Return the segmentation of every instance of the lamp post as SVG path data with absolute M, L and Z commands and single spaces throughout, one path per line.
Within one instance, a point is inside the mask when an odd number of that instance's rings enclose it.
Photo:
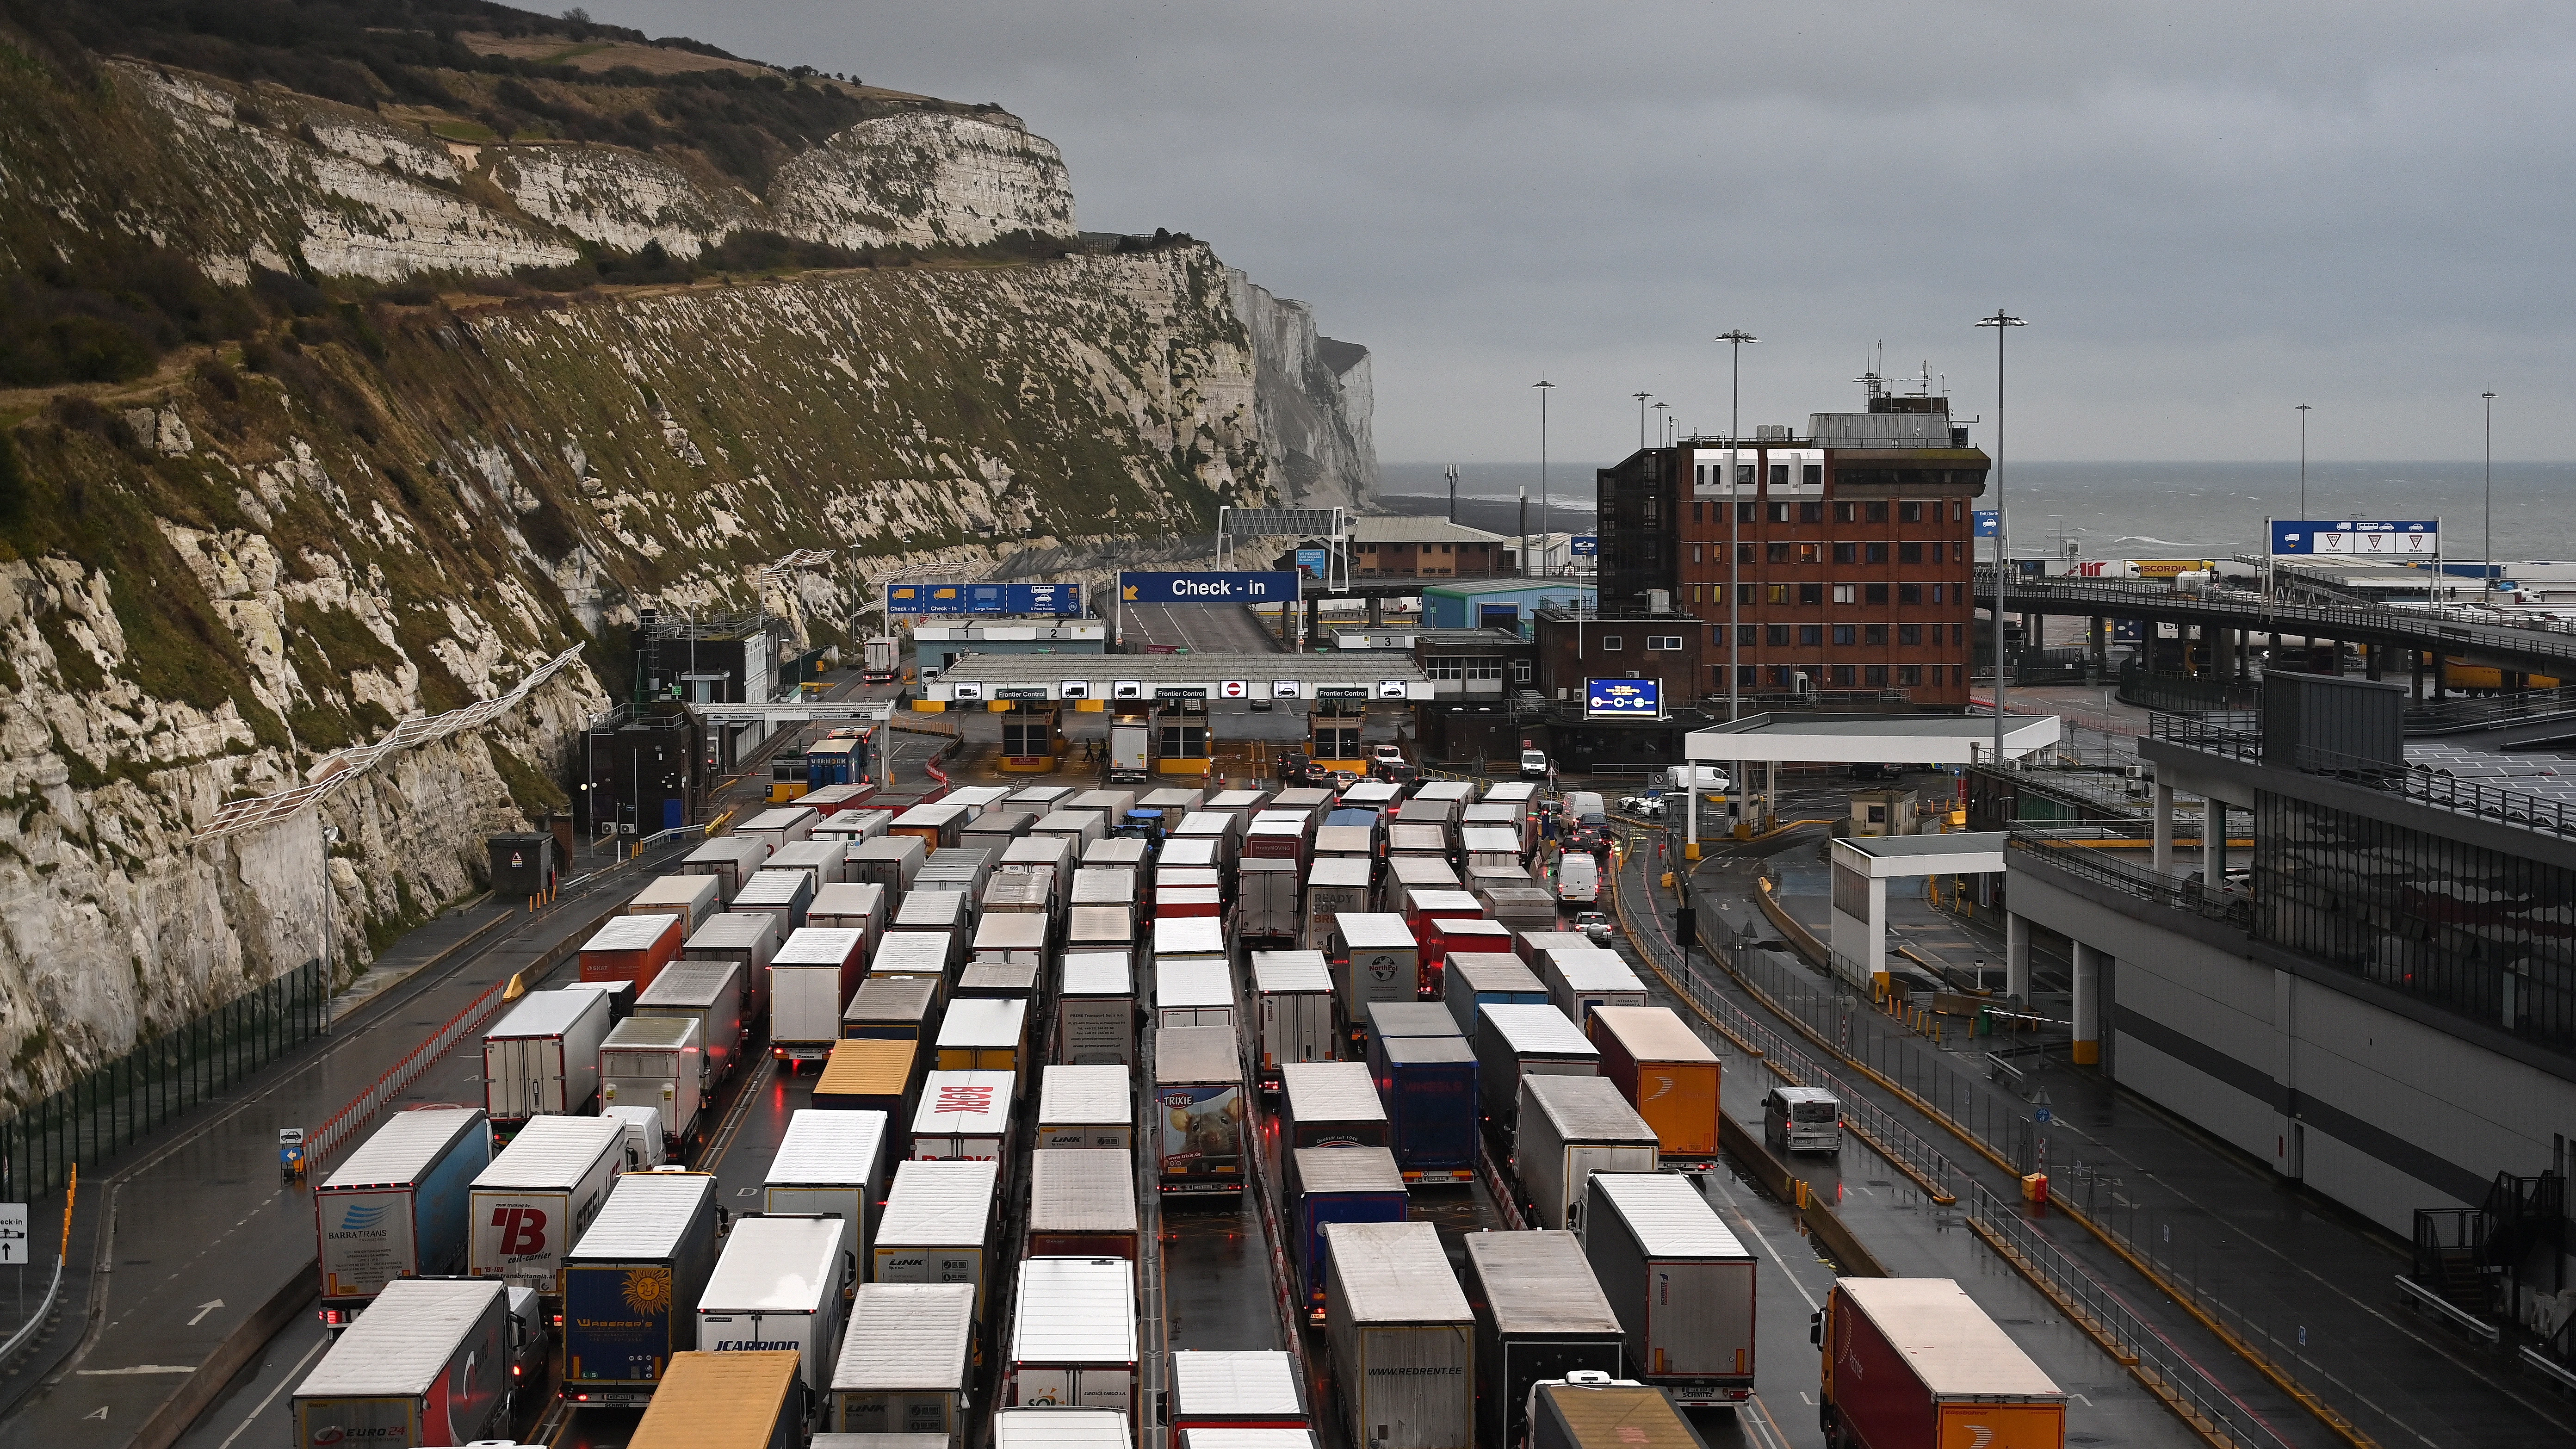
M 2495 585 L 2492 544 L 2492 403 L 2497 394 L 2490 390 L 2481 393 L 2485 408 L 2484 517 L 2484 534 L 2481 602 L 2491 602 Z
M 2310 405 L 2300 404 L 2295 407 L 2300 413 L 2300 463 L 2299 482 L 2300 518 L 2304 521 L 2307 517 L 2306 491 L 2307 487 L 2307 428 Z
M 2009 570 L 2008 527 L 2003 490 L 2004 438 L 2004 340 L 2006 329 L 2028 324 L 1999 307 L 1994 315 L 1978 319 L 1975 326 L 1995 328 L 1997 356 L 1996 426 L 1993 473 L 1997 522 L 1996 575 L 1993 630 L 1995 667 L 1993 708 L 1994 720 L 1993 764 L 1998 770 L 2004 767 L 2007 662 L 2005 644 L 2007 575 Z
M 1760 340 L 1738 327 L 1713 339 L 1731 344 L 1731 362 L 1729 446 L 1724 501 L 1729 517 L 1728 570 L 1728 707 L 1730 724 L 1741 719 L 1740 534 L 1741 523 L 1739 446 L 1741 346 Z M 1729 798 L 1738 803 L 1738 834 L 1744 831 L 1742 773 L 1743 761 L 1731 761 L 1728 785 Z M 1688 855 L 1696 856 L 1696 801 L 1698 797 L 1697 766 L 1685 763 L 1690 775 Z
M 1541 392 L 1541 427 L 1542 457 L 1539 538 L 1544 542 L 1548 529 L 1548 395 L 1555 385 L 1546 379 L 1532 385 Z
M 1644 390 L 1631 395 L 1640 403 L 1639 422 L 1639 448 L 1641 452 L 1647 447 L 1647 428 L 1646 405 L 1652 394 Z
M 1665 445 L 1669 446 L 1671 439 L 1671 427 L 1670 404 L 1659 401 L 1652 405 L 1661 416 L 1658 431 L 1659 437 Z

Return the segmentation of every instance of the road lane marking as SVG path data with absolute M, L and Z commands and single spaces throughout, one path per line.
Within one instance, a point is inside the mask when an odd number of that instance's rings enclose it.
M 234 1444 L 271 1406 L 279 1395 L 292 1385 L 298 1383 L 303 1369 L 330 1341 L 327 1333 L 312 1345 L 260 1402 L 220 1444 L 217 1449 L 231 1449 Z
M 95 1370 L 85 1369 L 76 1371 L 78 1376 L 188 1375 L 197 1372 L 196 1366 L 147 1364 L 122 1368 Z
M 1821 1310 L 1821 1304 L 1796 1277 L 1783 1257 L 1745 1211 L 1734 1200 L 1714 1174 L 1704 1174 L 1703 1181 L 1717 1189 L 1729 1208 L 1734 1209 L 1739 1220 L 1773 1258 L 1813 1313 Z

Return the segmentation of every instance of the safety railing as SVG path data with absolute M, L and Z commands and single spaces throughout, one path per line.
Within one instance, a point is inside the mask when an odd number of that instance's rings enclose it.
M 2462 777 L 2446 771 L 2359 756 L 2302 745 L 2289 761 L 2270 761 L 2305 773 L 2327 775 L 2447 811 L 2576 838 L 2576 809 L 2565 802 L 2500 787 L 2473 777 Z M 2204 752 L 2246 760 L 2266 760 L 2261 733 L 2249 724 L 2250 716 L 2194 716 L 2159 713 L 2150 719 L 2150 737 Z
M 2018 828 L 2009 834 L 2006 847 L 2024 859 L 2105 885 L 2137 898 L 2246 930 L 2253 927 L 2253 902 L 2245 896 L 2209 889 L 2199 884 L 2073 841 L 2059 839 L 2045 831 Z
M 430 1037 L 419 1044 L 306 1138 L 307 1161 L 318 1166 L 371 1122 L 376 1113 L 407 1090 L 434 1063 L 469 1033 L 479 1032 L 501 1008 L 508 983 L 498 981 L 479 994 Z
M 2184 611 L 2203 616 L 2232 617 L 2259 631 L 2295 632 L 2318 638 L 2379 636 L 2438 648 L 2485 642 L 2523 654 L 2576 660 L 2576 621 L 2535 614 L 2527 619 L 2500 620 L 2489 610 L 2438 606 L 2399 608 L 2293 602 L 2234 590 L 2184 594 L 2165 587 L 2098 581 L 2014 578 L 2006 605 L 2057 602 L 2097 606 L 2105 616 L 2129 616 Z M 1973 595 L 1981 600 L 1992 597 L 1994 586 L 1991 566 L 1978 568 Z

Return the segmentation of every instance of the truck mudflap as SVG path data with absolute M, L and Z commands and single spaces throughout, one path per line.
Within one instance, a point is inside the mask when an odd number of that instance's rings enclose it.
M 578 1387 L 567 1383 L 558 1391 L 558 1398 L 566 1403 L 587 1407 L 640 1408 L 649 1406 L 653 1397 L 651 1389 Z
M 782 1044 L 777 1049 L 777 1053 L 781 1058 L 794 1062 L 816 1062 L 827 1061 L 830 1057 L 832 1043 L 805 1043 L 801 1044 Z
M 1717 1382 L 1703 1381 L 1688 1383 L 1655 1382 L 1649 1375 L 1648 1382 L 1654 1382 L 1674 1403 L 1716 1407 L 1736 1407 L 1749 1400 L 1754 1388 L 1749 1381 Z
M 1476 1180 L 1475 1170 L 1469 1166 L 1450 1169 L 1403 1169 L 1400 1175 L 1406 1183 L 1445 1184 L 1470 1184 Z

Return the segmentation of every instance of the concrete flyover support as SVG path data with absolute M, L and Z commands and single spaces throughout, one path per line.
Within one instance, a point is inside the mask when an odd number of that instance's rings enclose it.
M 2028 1004 L 2031 993 L 2030 942 L 2030 923 L 2026 917 L 2008 911 L 2005 916 L 2006 954 L 2006 994 Z
M 2152 841 L 2151 866 L 2158 874 L 2171 874 L 2173 867 L 2173 789 L 2160 781 L 2154 786 L 2152 816 Z
M 2204 891 L 2215 893 L 2223 887 L 2226 861 L 2227 819 L 2227 805 L 2213 797 L 2204 797 L 2202 853 L 2202 883 Z
M 2104 953 L 2078 940 L 2072 940 L 2071 1060 L 2077 1065 L 2094 1065 L 2100 1061 L 2102 1005 L 2101 978 Z

